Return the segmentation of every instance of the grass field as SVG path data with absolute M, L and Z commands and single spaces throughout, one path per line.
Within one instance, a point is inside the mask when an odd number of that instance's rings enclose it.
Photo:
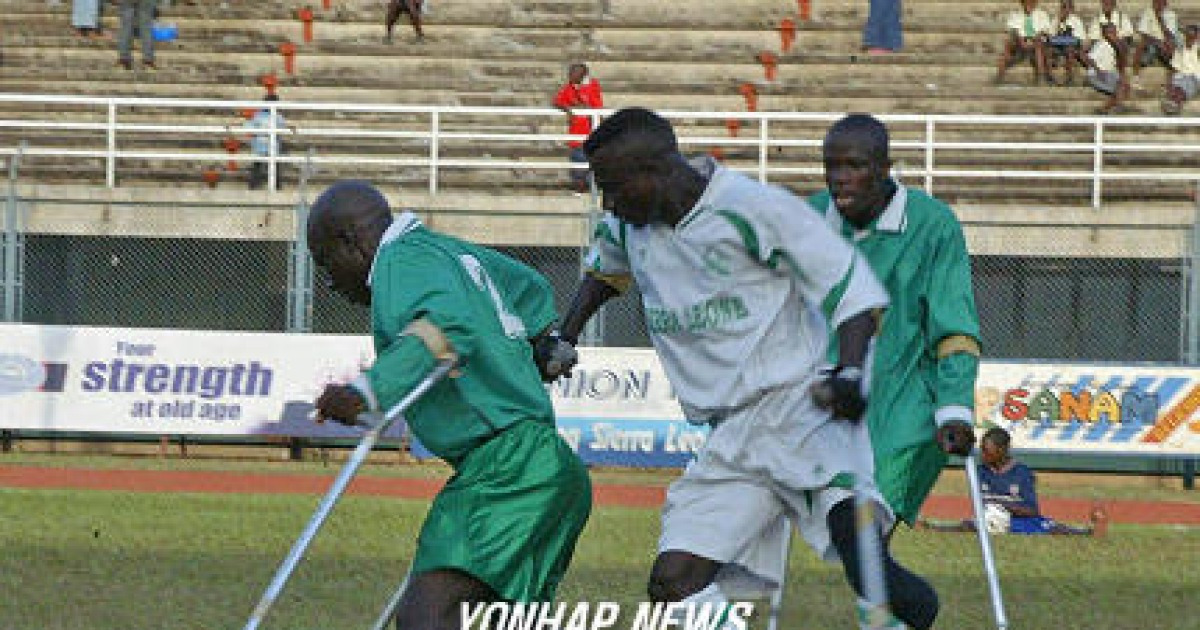
M 315 509 L 319 496 L 287 495 L 145 494 L 92 491 L 0 489 L 0 630 L 239 629 L 283 556 Z M 1007 536 L 994 539 L 1013 630 L 1182 629 L 1200 628 L 1196 613 L 1200 581 L 1200 529 L 1117 524 L 1106 539 Z M 263 627 L 330 630 L 367 628 L 401 578 L 410 557 L 414 534 L 427 506 L 426 502 L 353 496 L 342 500 Z M 559 595 L 563 601 L 618 601 L 630 607 L 641 600 L 658 530 L 657 510 L 598 507 Z M 936 628 L 979 629 L 993 627 L 975 537 L 904 530 L 896 538 L 896 555 L 939 588 L 945 608 Z M 806 546 L 794 546 L 783 627 L 789 630 L 853 629 L 849 597 L 838 568 L 817 563 Z M 336 471 L 336 466 L 222 463 L 218 467 L 289 471 L 305 469 Z M 1097 484 L 1073 495 L 1094 498 L 1136 492 L 1123 484 Z M 600 472 L 606 482 L 663 482 L 663 474 Z M 371 467 L 366 474 L 437 475 L 438 467 Z M 203 467 L 213 463 L 121 461 L 122 466 Z M 0 463 L 48 463 L 44 457 L 4 455 Z M 1194 496 L 1162 487 L 1158 492 L 1180 501 Z

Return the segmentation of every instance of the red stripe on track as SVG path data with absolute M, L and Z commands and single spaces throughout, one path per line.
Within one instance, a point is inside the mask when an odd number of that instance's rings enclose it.
M 319 475 L 267 474 L 203 471 L 96 470 L 27 466 L 0 466 L 0 487 L 27 488 L 65 488 L 143 492 L 324 494 L 333 482 L 333 477 Z M 1174 524 L 1200 525 L 1200 503 L 1157 501 L 1112 500 L 1103 502 L 1112 523 Z M 443 486 L 441 479 L 358 477 L 350 485 L 349 494 L 417 499 L 430 499 Z M 614 484 L 594 484 L 594 496 L 597 504 L 630 507 L 655 508 L 662 505 L 665 495 L 664 487 Z M 1044 514 L 1065 522 L 1085 521 L 1096 502 L 1084 499 L 1044 498 L 1041 503 Z M 937 519 L 962 518 L 970 516 L 970 504 L 966 497 L 934 495 L 926 503 L 921 514 Z

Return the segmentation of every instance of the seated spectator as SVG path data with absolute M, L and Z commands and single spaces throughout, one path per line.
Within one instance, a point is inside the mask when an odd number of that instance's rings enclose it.
M 1008 68 L 1018 61 L 1028 58 L 1032 60 L 1034 69 L 1034 84 L 1043 78 L 1052 85 L 1053 81 L 1048 71 L 1046 52 L 1046 42 L 1051 30 L 1051 21 L 1044 10 L 1037 8 L 1037 0 L 1021 0 L 1022 9 L 1011 13 L 1006 21 L 1007 35 L 994 83 L 999 84 L 1003 83 L 1005 74 Z
M 1115 23 L 1109 22 L 1102 25 L 1099 40 L 1092 42 L 1089 50 L 1083 57 L 1088 69 L 1088 79 L 1093 88 L 1109 97 L 1096 113 L 1101 114 L 1110 114 L 1128 111 L 1125 102 L 1129 98 L 1130 86 L 1126 74 L 1126 62 L 1127 48 L 1120 39 L 1118 28 Z
M 1200 90 L 1200 25 L 1190 24 L 1184 30 L 1184 40 L 1181 46 L 1172 46 L 1170 65 L 1172 71 L 1166 87 L 1166 94 L 1162 104 L 1163 114 L 1177 115 L 1181 112 L 1184 102 L 1195 97 Z
M 1174 45 L 1180 43 L 1179 27 L 1176 13 L 1168 7 L 1168 0 L 1152 0 L 1151 6 L 1145 9 L 1140 17 L 1135 36 L 1136 44 L 1132 58 L 1132 75 L 1138 75 L 1142 66 L 1157 62 L 1169 66 L 1171 56 L 1166 41 L 1170 40 Z
M 1116 27 L 1118 39 L 1124 47 L 1131 46 L 1135 32 L 1131 19 L 1116 8 L 1116 0 L 1101 0 L 1101 12 L 1091 22 L 1087 35 L 1088 41 L 1085 45 L 1085 52 L 1103 39 L 1102 29 L 1104 25 L 1111 24 Z
M 1050 35 L 1047 41 L 1047 62 L 1050 67 L 1060 63 L 1064 69 L 1063 85 L 1073 85 L 1076 64 L 1087 67 L 1082 58 L 1082 47 L 1086 33 L 1086 28 L 1081 18 L 1075 13 L 1073 0 L 1061 0 L 1059 10 L 1051 21 Z
M 985 524 L 991 533 L 1005 533 L 1104 536 L 1107 529 L 1107 513 L 1099 506 L 1093 508 L 1088 526 L 1076 527 L 1057 522 L 1040 514 L 1036 490 L 1036 479 L 1033 470 L 1010 456 L 1011 435 L 1004 429 L 996 427 L 986 432 L 980 442 L 981 462 L 977 468 L 985 510 Z M 956 523 L 943 523 L 921 520 L 922 528 L 940 531 L 976 531 L 974 519 L 967 519 Z

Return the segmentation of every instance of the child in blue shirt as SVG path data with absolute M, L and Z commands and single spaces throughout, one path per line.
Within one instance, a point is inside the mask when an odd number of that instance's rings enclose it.
M 981 462 L 977 468 L 983 501 L 988 510 L 988 529 L 998 528 L 1002 533 L 1076 535 L 1104 536 L 1108 518 L 1100 507 L 1093 510 L 1090 526 L 1072 527 L 1041 515 L 1038 504 L 1035 473 L 1027 466 L 1010 456 L 1011 435 L 1004 428 L 994 427 L 986 432 L 980 442 Z M 968 519 L 956 524 L 939 524 L 926 521 L 922 523 L 926 528 L 942 531 L 975 531 L 974 520 Z

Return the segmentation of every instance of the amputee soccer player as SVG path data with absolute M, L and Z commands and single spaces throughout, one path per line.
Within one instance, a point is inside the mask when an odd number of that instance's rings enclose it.
M 723 603 L 731 597 L 760 596 L 780 583 L 785 567 L 781 557 L 786 515 L 791 517 L 809 544 L 826 560 L 842 562 L 849 582 L 860 595 L 864 592 L 855 532 L 852 481 L 873 475 L 859 449 L 869 448 L 861 418 L 865 403 L 861 374 L 869 340 L 876 327 L 875 310 L 887 305 L 887 296 L 862 257 L 805 202 L 782 189 L 766 186 L 708 159 L 693 167 L 680 153 L 671 123 L 649 110 L 634 108 L 618 111 L 596 128 L 584 146 L 607 212 L 589 252 L 589 268 L 563 321 L 562 336 L 572 343 L 599 306 L 635 281 L 641 292 L 650 336 L 689 421 L 711 425 L 711 434 L 697 460 L 671 485 L 662 517 L 662 535 L 647 589 L 652 600 Z M 916 628 L 929 628 L 937 612 L 936 596 L 928 585 L 886 556 L 882 559 L 891 608 L 900 620 Z M 842 362 L 827 379 L 834 394 L 833 413 L 816 405 L 811 392 L 827 349 L 827 320 L 839 329 Z M 890 527 L 892 516 L 872 483 L 867 490 L 879 505 L 880 527 Z
M 319 417 L 348 423 L 365 410 L 388 410 L 429 373 L 439 356 L 451 351 L 459 357 L 458 373 L 436 385 L 406 412 L 407 424 L 424 446 L 453 466 L 455 473 L 433 502 L 419 536 L 408 585 L 397 612 L 397 627 L 407 630 L 446 630 L 460 628 L 460 602 L 514 601 L 523 602 L 551 601 L 592 508 L 590 481 L 581 461 L 557 433 L 551 403 L 533 360 L 530 337 L 552 325 L 555 315 L 551 290 L 543 276 L 498 252 L 429 230 L 409 211 L 394 216 L 382 194 L 364 181 L 342 181 L 331 186 L 314 202 L 308 224 L 309 247 L 316 265 L 328 274 L 330 287 L 352 301 L 370 305 L 376 362 L 351 384 L 327 386 L 316 403 Z
M 920 508 L 947 462 L 948 454 L 968 455 L 975 439 L 972 429 L 975 385 L 980 357 L 980 333 L 972 286 L 970 264 L 962 228 L 949 206 L 919 190 L 903 186 L 890 177 L 889 134 L 882 122 L 867 114 L 851 114 L 830 126 L 822 148 L 827 189 L 808 199 L 833 227 L 857 246 L 887 289 L 891 300 L 875 342 L 871 372 L 871 402 L 865 413 L 874 451 L 877 485 L 900 520 L 914 525 Z M 836 361 L 836 340 L 831 340 L 831 354 Z

